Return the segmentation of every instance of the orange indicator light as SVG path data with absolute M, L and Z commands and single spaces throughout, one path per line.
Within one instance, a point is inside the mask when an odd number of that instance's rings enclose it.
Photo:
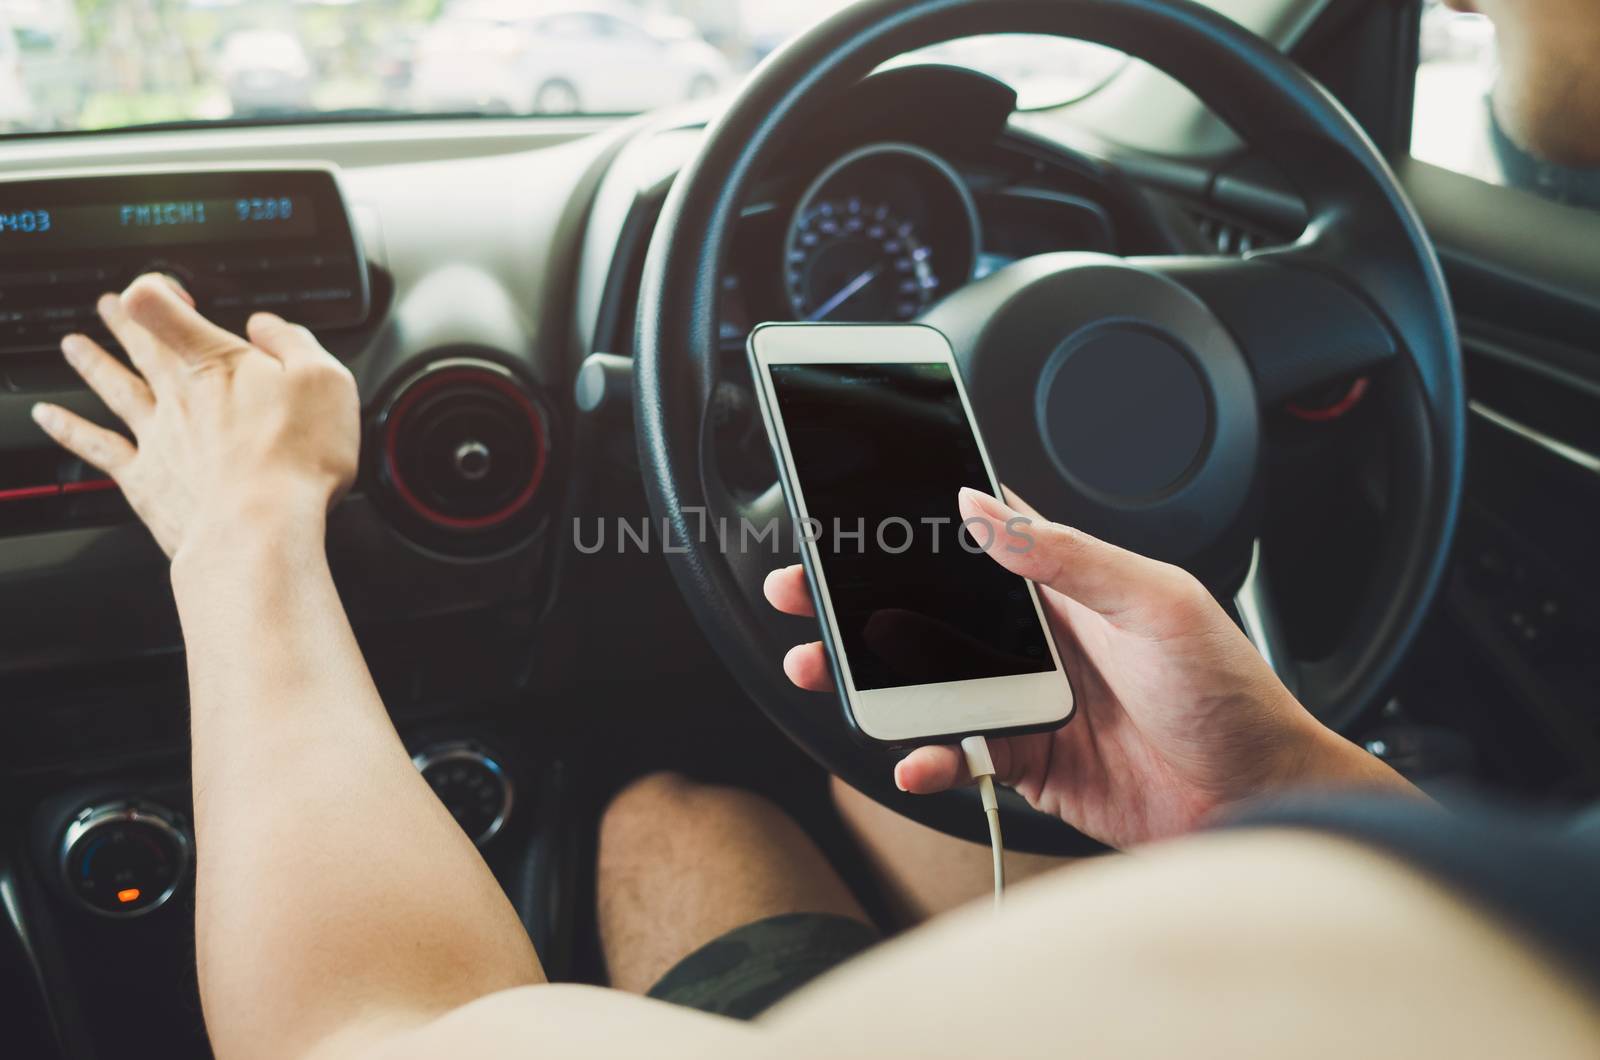
M 125 904 L 133 902 L 138 900 L 143 892 L 135 886 L 117 891 L 116 896 L 119 902 Z

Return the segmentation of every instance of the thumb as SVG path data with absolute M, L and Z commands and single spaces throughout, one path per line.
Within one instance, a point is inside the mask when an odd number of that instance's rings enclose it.
M 972 535 L 1002 567 L 1024 578 L 1046 586 L 1125 627 L 1137 627 L 1168 604 L 1189 594 L 1194 580 L 1180 568 L 1133 553 L 1072 528 L 1018 512 L 995 497 L 970 488 L 961 489 L 958 505 L 967 527 L 988 526 L 989 533 Z

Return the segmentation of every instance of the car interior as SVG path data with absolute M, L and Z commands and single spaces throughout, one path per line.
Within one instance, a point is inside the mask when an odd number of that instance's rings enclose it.
M 949 336 L 1001 479 L 1047 516 L 1190 569 L 1211 589 L 1316 716 L 1433 793 L 1464 787 L 1579 814 L 1600 799 L 1600 564 L 1592 543 L 1600 512 L 1600 214 L 1476 173 L 1454 141 L 1482 125 L 1494 38 L 1481 16 L 1418 0 L 934 2 L 797 5 L 769 31 L 693 21 L 709 5 L 639 2 L 636 13 L 692 22 L 650 30 L 680 47 L 691 28 L 733 73 L 712 91 L 664 85 L 640 114 L 503 105 L 430 111 L 408 102 L 401 45 L 372 32 L 372 75 L 400 100 L 392 110 L 306 103 L 260 109 L 10 124 L 0 143 L 0 981 L 4 1055 L 22 1057 L 209 1056 L 196 987 L 185 660 L 164 556 L 107 478 L 50 445 L 28 417 L 41 399 L 114 424 L 55 349 L 66 331 L 94 329 L 94 298 L 152 270 L 178 279 L 210 318 L 234 328 L 263 307 L 307 325 L 356 375 L 363 411 L 362 474 L 329 518 L 329 561 L 373 674 L 414 761 L 502 882 L 552 979 L 603 983 L 592 887 L 597 820 L 611 795 L 642 773 L 667 768 L 760 791 L 793 813 L 873 909 L 874 885 L 827 795 L 830 773 L 914 820 L 985 842 L 970 792 L 915 798 L 894 789 L 888 749 L 861 745 L 829 698 L 787 686 L 782 650 L 815 632 L 761 604 L 761 576 L 795 560 L 790 532 L 737 556 L 712 547 L 703 523 L 785 513 L 746 358 L 746 337 L 761 321 L 927 322 Z M 221 31 L 284 33 L 256 15 L 354 27 L 369 6 L 168 4 L 221 54 Z M 1042 853 L 1096 855 L 1105 848 L 1013 800 L 1005 808 L 1008 845 Z M 1111 353 L 1058 371 L 1061 342 L 1093 331 Z M 1022 34 L 1090 41 L 1096 51 L 1026 53 Z M 327 59 L 313 47 L 291 64 L 314 83 Z M 47 48 L 16 23 L 22 65 Z

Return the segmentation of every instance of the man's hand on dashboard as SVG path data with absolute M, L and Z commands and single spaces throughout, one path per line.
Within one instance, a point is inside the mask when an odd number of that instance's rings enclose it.
M 1119 848 L 1183 833 L 1217 811 L 1241 801 L 1298 786 L 1370 786 L 1414 791 L 1397 773 L 1321 725 L 1292 695 L 1205 588 L 1179 567 L 1140 556 L 1025 511 L 1035 546 L 1023 553 L 1009 550 L 1008 522 L 1020 514 L 993 497 L 968 490 L 959 499 L 960 517 L 990 522 L 990 556 L 1010 571 L 1035 582 L 1076 694 L 1077 715 L 1060 731 L 989 740 L 999 779 L 1019 792 L 1037 809 L 1057 816 L 1093 837 Z M 911 752 L 895 768 L 900 789 L 925 795 L 970 782 L 958 748 L 926 745 Z M 791 566 L 768 575 L 765 595 L 778 610 L 799 615 L 815 614 L 801 566 Z M 798 686 L 820 691 L 834 687 L 824 649 L 820 642 L 796 646 L 785 659 L 785 672 Z
M 132 371 L 85 335 L 68 335 L 61 344 L 66 360 L 133 434 L 133 441 L 52 404 L 36 405 L 33 417 L 53 440 L 113 478 L 170 559 L 204 540 L 222 541 L 247 525 L 276 532 L 303 528 L 320 535 L 327 510 L 355 479 L 359 448 L 359 403 L 352 375 L 304 329 L 265 312 L 250 318 L 248 341 L 208 322 L 174 282 L 148 274 L 135 280 L 121 295 L 107 294 L 99 300 L 99 314 L 133 362 Z

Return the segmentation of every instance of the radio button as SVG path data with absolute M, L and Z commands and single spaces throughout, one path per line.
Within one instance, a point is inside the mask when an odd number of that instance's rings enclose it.
M 155 258 L 147 261 L 137 269 L 135 275 L 154 274 L 162 275 L 186 289 L 190 288 L 195 280 L 191 270 L 182 264 L 165 258 Z
M 49 275 L 51 284 L 95 283 L 109 278 L 109 271 L 102 268 L 82 267 L 51 271 Z
M 322 289 L 303 290 L 296 293 L 296 300 L 300 302 L 325 302 L 349 300 L 355 298 L 355 292 L 348 288 L 320 288 Z

